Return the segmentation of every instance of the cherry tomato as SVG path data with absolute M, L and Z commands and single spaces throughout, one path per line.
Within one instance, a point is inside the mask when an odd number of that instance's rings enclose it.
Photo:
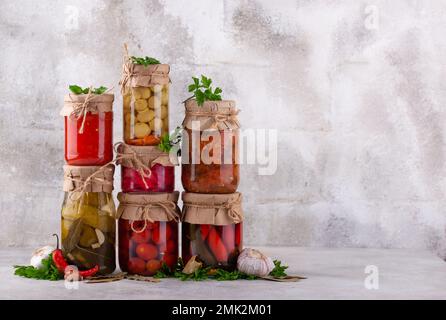
M 167 245 L 166 249 L 168 253 L 173 253 L 177 252 L 178 247 L 176 242 L 173 240 L 169 240 L 168 242 L 167 240 Z
M 151 237 L 151 233 L 149 229 L 146 228 L 145 230 L 139 233 L 133 232 L 132 237 L 131 239 L 135 242 L 139 244 L 141 243 L 145 243 L 149 241 Z
M 154 259 L 150 260 L 149 260 L 146 265 L 146 270 L 148 275 L 154 275 L 161 267 L 161 261 Z
M 138 257 L 147 261 L 153 259 L 157 257 L 158 253 L 157 247 L 151 244 L 145 243 L 140 243 L 136 248 L 136 253 L 138 256 Z
M 131 273 L 141 274 L 142 273 L 145 271 L 145 267 L 146 267 L 145 261 L 139 258 L 131 258 L 128 263 L 128 271 Z
M 152 230 L 152 242 L 158 245 L 161 245 L 165 243 L 165 236 L 164 232 L 161 231 L 161 226 L 158 228 L 156 228 Z
M 170 269 L 172 269 L 174 268 L 176 264 L 178 259 L 177 255 L 171 254 L 165 254 L 163 258 L 163 260 L 167 265 Z

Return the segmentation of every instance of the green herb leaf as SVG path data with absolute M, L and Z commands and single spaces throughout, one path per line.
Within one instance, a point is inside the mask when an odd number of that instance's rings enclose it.
M 182 132 L 182 128 L 180 127 L 176 127 L 176 128 L 170 136 L 167 132 L 162 136 L 161 137 L 160 142 L 158 145 L 158 147 L 161 151 L 166 152 L 170 152 L 172 148 L 177 147 L 181 141 Z
M 63 275 L 60 274 L 57 268 L 54 264 L 52 258 L 52 253 L 47 258 L 42 260 L 42 268 L 37 269 L 32 266 L 14 266 L 15 270 L 14 274 L 20 276 L 28 278 L 43 280 L 47 280 L 54 281 L 58 280 L 63 279 Z
M 192 77 L 194 83 L 188 86 L 188 91 L 193 93 L 198 105 L 202 106 L 205 101 L 218 101 L 222 100 L 221 95 L 223 89 L 217 87 L 214 91 L 211 86 L 213 80 L 203 75 L 201 75 L 201 84 L 200 79 L 196 77 Z
M 131 59 L 133 64 L 144 65 L 146 68 L 148 65 L 161 64 L 159 63 L 161 62 L 154 58 L 146 56 L 144 57 L 138 57 L 132 56 Z
M 275 277 L 279 278 L 282 277 L 286 277 L 287 275 L 285 271 L 288 267 L 289 266 L 283 265 L 282 266 L 281 261 L 277 260 L 272 261 L 274 262 L 275 268 L 271 271 L 269 275 Z
M 89 87 L 83 88 L 77 85 L 70 85 L 69 88 L 73 93 L 78 94 L 88 94 L 90 89 Z M 102 94 L 106 92 L 108 88 L 103 86 L 98 87 L 100 88 L 93 88 L 92 91 L 93 94 Z
M 81 94 L 83 93 L 83 89 L 80 86 L 76 85 L 70 85 L 69 88 L 73 93 L 77 94 Z

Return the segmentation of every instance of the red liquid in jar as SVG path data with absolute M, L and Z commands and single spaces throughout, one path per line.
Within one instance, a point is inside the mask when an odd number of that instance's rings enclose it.
M 132 168 L 124 167 L 121 168 L 121 185 L 122 191 L 127 193 L 132 192 L 169 192 L 169 193 L 174 191 L 174 166 L 163 166 L 160 164 L 155 164 L 151 169 L 151 176 L 143 179 L 139 172 Z

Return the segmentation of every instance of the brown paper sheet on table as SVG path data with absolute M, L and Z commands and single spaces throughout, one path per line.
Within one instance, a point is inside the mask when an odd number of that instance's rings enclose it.
M 236 224 L 242 222 L 244 218 L 241 202 L 242 200 L 242 194 L 238 192 L 230 194 L 203 194 L 183 192 L 182 195 L 183 204 L 182 217 L 182 221 L 192 224 L 199 224 L 222 225 Z
M 119 193 L 117 197 L 119 201 L 119 205 L 117 211 L 117 215 L 122 219 L 133 221 L 146 221 L 150 222 L 161 221 L 179 221 L 180 219 L 181 212 L 177 204 L 179 196 L 179 192 L 178 191 L 171 193 L 157 193 L 145 194 Z
M 195 99 L 189 99 L 185 101 L 185 117 L 182 124 L 184 128 L 191 130 L 193 122 L 195 121 L 199 123 L 199 129 L 202 131 L 210 129 L 227 130 L 235 130 L 240 128 L 240 124 L 237 116 L 240 111 L 236 108 L 235 101 L 230 100 L 214 101 L 205 101 L 202 106 L 198 105 Z

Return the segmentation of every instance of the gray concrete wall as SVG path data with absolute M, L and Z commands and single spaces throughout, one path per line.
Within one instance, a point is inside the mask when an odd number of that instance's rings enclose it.
M 428 248 L 446 257 L 445 216 L 445 161 L 446 43 L 446 3 L 442 1 L 228 1 L 18 1 L 4 0 L 0 4 L 0 189 L 0 246 L 36 245 L 48 242 L 51 234 L 59 228 L 59 210 L 62 199 L 61 182 L 63 159 L 63 120 L 58 114 L 69 83 L 117 85 L 120 74 L 122 43 L 127 41 L 133 53 L 154 56 L 172 65 L 171 124 L 179 124 L 184 114 L 180 103 L 187 95 L 185 89 L 191 75 L 205 73 L 224 88 L 224 97 L 235 99 L 242 110 L 240 118 L 245 128 L 278 129 L 278 170 L 274 176 L 258 176 L 256 165 L 243 166 L 241 189 L 245 194 L 246 242 L 258 245 L 283 245 Z M 121 138 L 121 101 L 119 94 L 115 106 L 115 142 Z

